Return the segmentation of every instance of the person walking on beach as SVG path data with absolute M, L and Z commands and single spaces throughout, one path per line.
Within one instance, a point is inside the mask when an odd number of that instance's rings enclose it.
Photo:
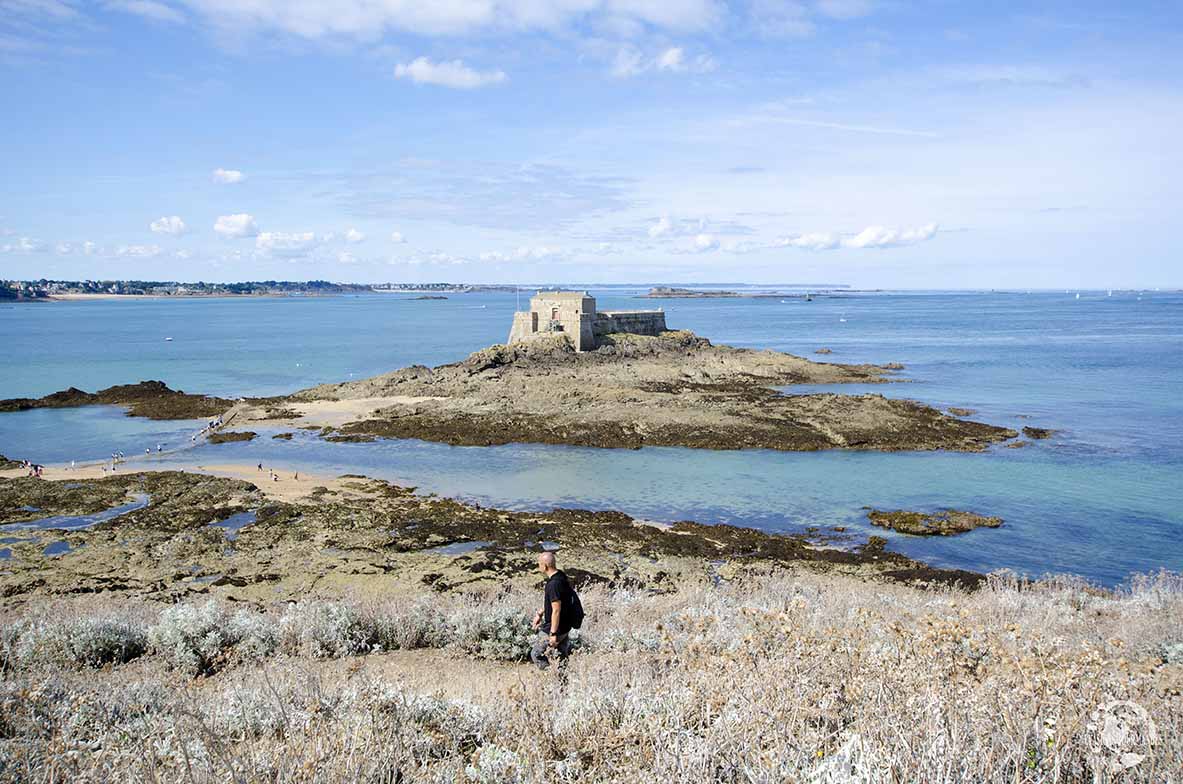
M 569 634 L 572 629 L 581 627 L 584 613 L 580 600 L 565 573 L 557 568 L 555 553 L 547 551 L 538 555 L 538 568 L 546 577 L 543 607 L 534 615 L 533 628 L 541 631 L 530 653 L 531 661 L 542 670 L 549 666 L 549 655 L 552 649 L 560 660 L 566 659 L 571 649 Z

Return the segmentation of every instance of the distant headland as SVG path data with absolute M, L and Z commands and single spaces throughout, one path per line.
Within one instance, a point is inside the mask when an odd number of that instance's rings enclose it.
M 442 283 L 393 283 L 371 284 L 333 282 L 321 280 L 295 281 L 197 282 L 127 280 L 53 280 L 41 279 L 30 281 L 8 280 L 0 282 L 0 301 L 44 301 L 133 297 L 216 297 L 239 296 L 317 296 L 366 293 L 463 293 L 479 291 L 516 291 L 516 286 Z

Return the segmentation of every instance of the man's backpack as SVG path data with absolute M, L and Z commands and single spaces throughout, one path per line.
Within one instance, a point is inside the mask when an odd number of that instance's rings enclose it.
M 577 592 L 571 587 L 570 600 L 570 606 L 569 610 L 570 614 L 571 627 L 575 629 L 581 629 L 585 616 L 583 607 Z

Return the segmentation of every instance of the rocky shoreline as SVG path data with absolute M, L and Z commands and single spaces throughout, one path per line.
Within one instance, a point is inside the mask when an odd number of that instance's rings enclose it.
M 489 347 L 460 362 L 433 368 L 415 366 L 365 380 L 319 386 L 290 395 L 283 405 L 300 410 L 303 425 L 322 425 L 333 440 L 368 440 L 376 437 L 421 439 L 459 445 L 488 445 L 522 442 L 618 448 L 665 446 L 720 450 L 759 449 L 806 451 L 830 449 L 979 451 L 1019 435 L 1012 429 L 951 417 L 925 404 L 875 395 L 790 394 L 795 384 L 892 383 L 898 365 L 886 366 L 821 363 L 783 353 L 718 346 L 689 332 L 668 332 L 658 337 L 615 335 L 596 351 L 575 352 L 564 337 Z M 245 421 L 274 419 L 248 406 L 237 409 Z
M 762 449 L 806 451 L 837 449 L 892 451 L 948 450 L 976 452 L 1019 436 L 1014 430 L 962 418 L 966 409 L 954 409 L 955 417 L 919 402 L 873 394 L 794 393 L 799 385 L 898 382 L 899 364 L 861 365 L 816 362 L 789 354 L 721 346 L 683 330 L 657 336 L 613 335 L 594 351 L 576 352 L 564 337 L 485 348 L 461 361 L 436 367 L 413 366 L 364 380 L 322 385 L 286 396 L 236 400 L 186 393 L 154 380 L 88 392 L 73 388 L 41 397 L 0 400 L 0 412 L 104 404 L 127 406 L 129 415 L 160 419 L 223 418 L 227 422 L 319 429 L 331 441 L 355 441 L 379 438 L 410 438 L 460 445 L 496 445 L 516 442 L 615 448 L 662 446 L 719 450 Z M 1027 427 L 1029 437 L 1045 438 L 1052 432 Z
M 689 580 L 718 579 L 773 567 L 842 574 L 901 582 L 977 587 L 984 576 L 966 571 L 934 568 L 888 550 L 879 536 L 847 550 L 817 545 L 816 537 L 776 535 L 741 527 L 682 522 L 667 526 L 650 525 L 619 512 L 557 509 L 546 512 L 515 512 L 467 504 L 360 476 L 343 476 L 325 484 L 308 483 L 305 497 L 284 501 L 268 495 L 266 484 L 189 472 L 161 471 L 70 481 L 0 478 L 0 533 L 7 555 L 0 560 L 0 598 L 9 607 L 36 596 L 113 592 L 169 601 L 192 595 L 210 594 L 241 601 L 266 602 L 299 598 L 462 590 L 489 585 L 533 585 L 533 558 L 543 547 L 561 549 L 566 570 L 576 581 L 660 591 Z M 149 503 L 85 528 L 70 530 L 58 516 L 94 515 L 146 495 Z M 40 527 L 37 521 L 52 517 L 57 527 Z

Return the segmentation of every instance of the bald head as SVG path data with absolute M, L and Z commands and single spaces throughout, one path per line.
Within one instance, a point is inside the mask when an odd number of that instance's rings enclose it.
M 556 570 L 556 561 L 555 554 L 550 551 L 546 551 L 539 554 L 538 559 L 538 566 L 545 571 Z

